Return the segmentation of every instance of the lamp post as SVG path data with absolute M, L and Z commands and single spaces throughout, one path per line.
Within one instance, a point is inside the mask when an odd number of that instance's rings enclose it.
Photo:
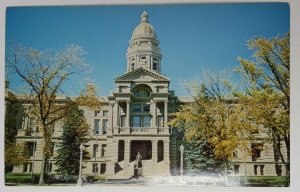
M 82 144 L 80 144 L 80 162 L 79 173 L 79 177 L 77 183 L 78 186 L 83 186 L 82 175 L 82 160 L 84 145 Z
M 180 147 L 181 158 L 180 165 L 180 171 L 181 179 L 183 182 L 183 159 L 184 147 L 182 144 Z
M 34 164 L 35 155 L 36 145 L 36 127 L 33 127 L 33 131 L 32 135 L 34 136 L 34 143 L 33 150 L 32 159 L 31 174 L 31 179 L 33 183 L 34 180 L 33 176 Z
M 98 172 L 98 170 L 96 170 L 97 169 L 95 168 L 99 166 L 96 166 L 97 160 L 96 162 L 97 154 L 97 152 L 99 148 L 100 147 L 96 145 L 98 145 L 97 139 L 98 135 L 98 131 L 97 130 L 95 134 L 96 138 L 95 145 L 94 151 L 95 149 L 94 154 L 95 152 L 94 157 L 95 155 L 94 159 L 95 157 L 94 162 L 95 160 L 94 165 L 94 180 L 96 177 L 96 171 Z

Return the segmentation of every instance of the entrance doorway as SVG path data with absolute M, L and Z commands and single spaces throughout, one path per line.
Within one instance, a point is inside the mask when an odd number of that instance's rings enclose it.
M 139 151 L 142 158 L 142 160 L 148 160 L 152 158 L 152 142 L 149 140 L 145 140 L 147 141 L 132 141 L 131 143 L 131 147 L 130 162 L 135 161 L 136 157 Z

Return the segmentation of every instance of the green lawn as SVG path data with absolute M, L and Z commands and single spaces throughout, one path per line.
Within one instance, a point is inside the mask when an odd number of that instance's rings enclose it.
M 265 186 L 272 187 L 285 186 L 287 181 L 285 176 L 247 176 L 247 180 L 248 184 L 246 185 L 255 186 Z M 241 179 L 241 183 L 245 183 L 244 180 L 245 179 L 242 175 L 240 178 Z
M 21 173 L 19 174 L 13 173 L 15 174 L 11 173 L 9 173 L 5 175 L 5 183 L 31 183 L 32 181 L 32 179 L 31 174 L 25 174 Z M 35 181 L 37 178 L 37 177 L 35 174 L 34 177 Z

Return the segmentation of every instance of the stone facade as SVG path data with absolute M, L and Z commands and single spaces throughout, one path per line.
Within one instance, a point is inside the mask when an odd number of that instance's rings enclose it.
M 86 149 L 90 152 L 92 158 L 84 163 L 83 175 L 102 175 L 109 179 L 126 179 L 131 178 L 134 174 L 134 169 L 135 159 L 139 151 L 142 156 L 142 175 L 146 177 L 159 176 L 169 176 L 177 173 L 178 167 L 178 154 L 177 135 L 176 130 L 167 125 L 169 114 L 175 112 L 180 105 L 194 101 L 191 97 L 176 97 L 173 91 L 169 90 L 170 79 L 161 74 L 161 62 L 162 56 L 156 34 L 153 28 L 148 22 L 148 15 L 145 11 L 141 16 L 141 23 L 134 29 L 127 52 L 127 71 L 122 75 L 115 79 L 115 88 L 111 96 L 103 98 L 104 104 L 100 110 L 93 110 L 82 106 L 87 121 L 90 126 L 90 140 Z M 258 155 L 254 160 L 249 154 L 244 162 L 238 151 L 233 162 L 233 174 L 262 175 L 285 175 L 284 167 L 278 160 L 271 144 L 265 145 L 262 151 L 256 151 Z M 25 143 L 30 148 L 37 148 L 27 163 L 22 166 L 14 167 L 13 172 L 18 173 L 31 172 L 33 167 L 33 172 L 38 174 L 40 171 L 42 155 L 41 140 L 41 132 L 34 130 L 34 120 L 29 117 L 24 119 L 17 135 L 17 143 Z M 57 123 L 52 130 L 52 137 L 53 143 L 58 143 L 63 131 L 61 124 Z M 54 156 L 55 158 L 57 145 L 54 145 L 53 154 L 48 164 L 47 169 L 47 173 L 55 173 Z M 259 145 L 259 137 L 263 137 L 264 132 L 257 134 L 258 142 Z M 26 101 L 22 101 L 24 108 L 28 108 Z M 61 100 L 66 99 L 62 96 Z

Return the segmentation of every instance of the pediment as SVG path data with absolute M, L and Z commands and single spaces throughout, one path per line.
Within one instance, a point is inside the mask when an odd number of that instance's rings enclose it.
M 170 81 L 168 78 L 162 75 L 152 71 L 143 68 L 139 68 L 137 69 L 129 72 L 119 77 L 115 78 L 115 82 L 124 81 L 128 81 L 143 82 L 162 81 Z

